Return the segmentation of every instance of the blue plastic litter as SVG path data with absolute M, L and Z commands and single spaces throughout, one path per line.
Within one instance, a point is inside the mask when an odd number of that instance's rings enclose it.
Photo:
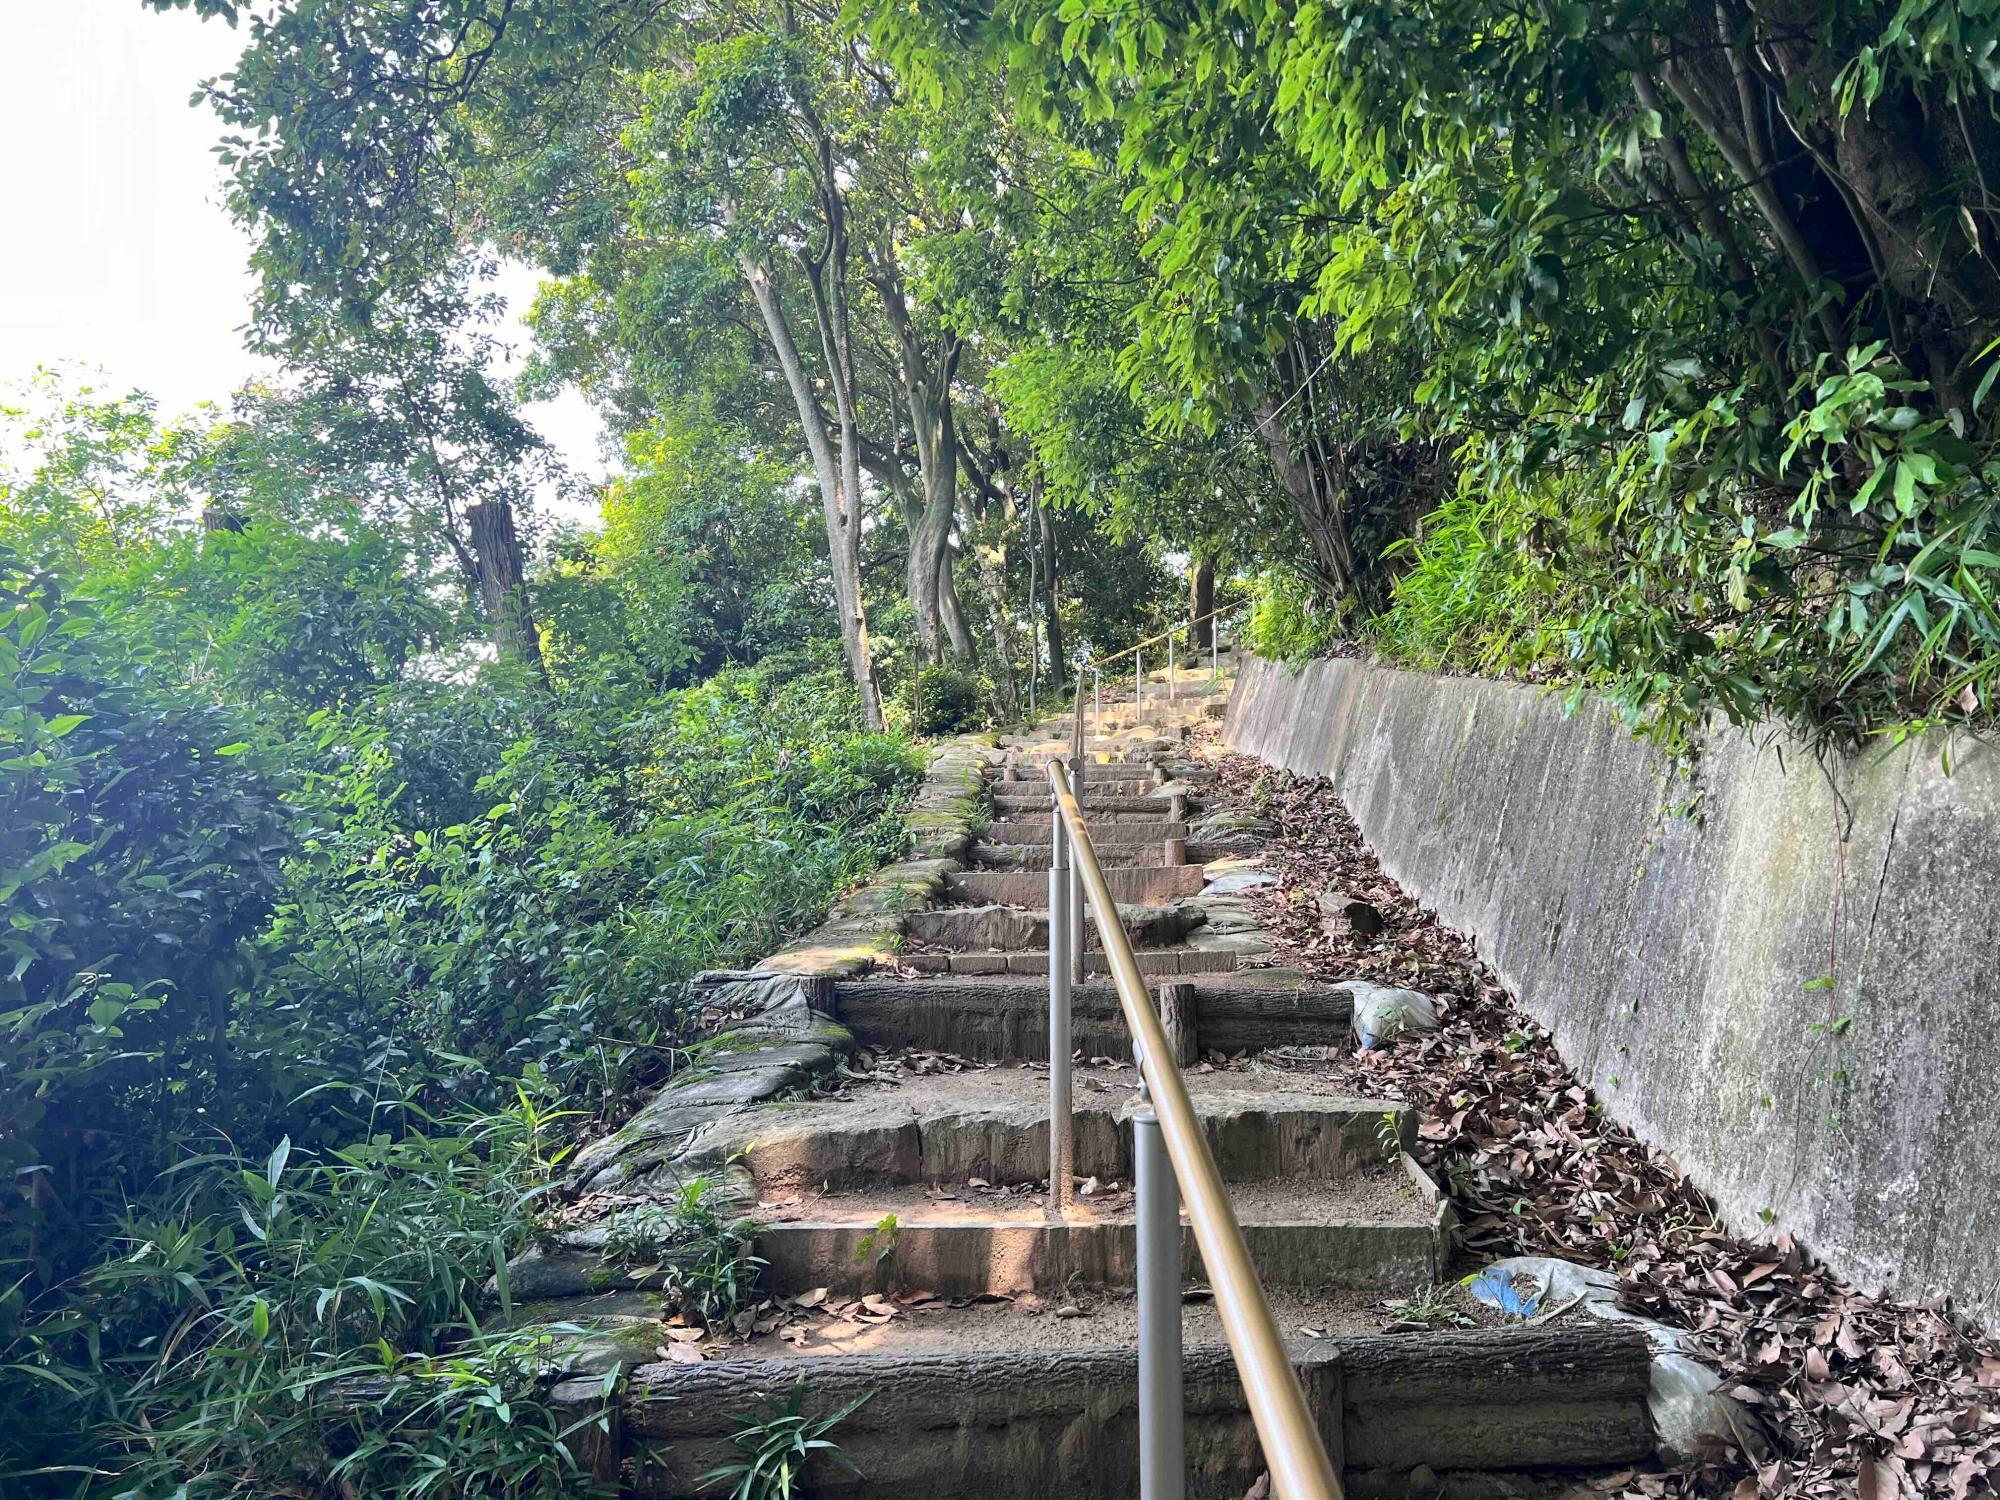
M 1518 1289 L 1512 1276 L 1489 1268 L 1471 1282 L 1470 1290 L 1475 1300 L 1496 1308 L 1506 1317 L 1524 1319 L 1533 1315 L 1542 1300 L 1542 1290 L 1538 1286 L 1525 1295 Z

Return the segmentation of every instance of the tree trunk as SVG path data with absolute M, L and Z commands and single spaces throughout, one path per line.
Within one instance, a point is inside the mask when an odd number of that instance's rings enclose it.
M 959 455 L 952 387 L 963 343 L 949 328 L 938 333 L 931 349 L 912 315 L 894 242 L 886 240 L 866 254 L 870 273 L 897 344 L 899 377 L 915 443 L 923 494 L 922 513 L 912 526 L 906 568 L 906 588 L 922 644 L 934 661 L 942 661 L 948 644 L 955 659 L 969 661 L 970 632 L 951 629 L 950 614 L 957 601 L 945 599 L 952 586 L 946 575 L 951 530 L 956 508 Z
M 1190 616 L 1195 621 L 1192 632 L 1194 646 L 1206 649 L 1212 644 L 1214 623 L 1211 617 L 1214 606 L 1214 565 L 1207 558 L 1197 557 L 1192 560 L 1190 572 Z
M 510 506 L 504 502 L 478 502 L 465 507 L 477 569 L 480 594 L 495 645 L 502 655 L 515 656 L 540 670 L 545 670 L 526 583 L 523 557 Z
M 1006 546 L 1003 532 L 1002 539 L 990 546 L 976 545 L 976 572 L 982 593 L 986 600 L 996 659 L 996 682 L 1001 694 L 1004 716 L 1011 719 L 1019 716 L 1020 692 L 1012 657 L 1013 648 L 1005 588 Z
M 937 595 L 941 620 L 946 632 L 954 659 L 968 666 L 977 666 L 978 654 L 976 640 L 968 624 L 956 589 L 954 564 L 959 555 L 955 548 L 948 548 L 938 574 Z
M 1053 524 L 1047 507 L 1043 502 L 1041 481 L 1038 476 L 1032 484 L 1030 500 L 1040 535 L 1044 585 L 1042 598 L 1052 681 L 1061 681 L 1066 654 L 1060 615 L 1060 572 Z
M 1027 610 L 1028 644 L 1027 676 L 1029 697 L 1033 699 L 1040 676 L 1040 632 L 1036 614 L 1040 590 L 1039 573 L 1041 548 L 1038 536 L 1038 524 L 1031 514 L 1024 543 L 1028 566 L 1028 606 Z
M 862 601 L 858 550 L 858 485 L 844 494 L 842 456 L 836 454 L 813 396 L 811 383 L 787 320 L 769 267 L 746 254 L 740 262 L 797 409 L 821 495 L 824 524 L 828 540 L 830 570 L 840 617 L 843 650 L 850 674 L 860 693 L 864 726 L 873 733 L 882 731 L 884 720 Z M 853 494 L 857 516 L 855 524 L 849 525 L 845 494 Z
M 1344 599 L 1354 590 L 1355 576 L 1353 556 L 1338 495 L 1330 495 L 1305 462 L 1295 455 L 1277 403 L 1269 397 L 1259 400 L 1253 411 L 1273 469 L 1290 500 L 1312 552 L 1313 570 L 1334 599 Z

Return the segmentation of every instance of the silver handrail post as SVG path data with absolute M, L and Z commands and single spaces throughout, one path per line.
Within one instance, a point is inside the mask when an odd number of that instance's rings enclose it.
M 1167 638 L 1168 656 L 1168 685 L 1170 706 L 1177 701 L 1175 637 L 1170 630 Z
M 1220 621 L 1219 616 L 1212 613 L 1210 619 L 1212 686 L 1220 681 L 1219 662 L 1219 633 Z
M 1070 1202 L 1072 1157 L 1071 1084 L 1071 945 L 1070 862 L 1062 811 L 1051 794 L 1051 849 L 1048 896 L 1050 1105 L 1049 1126 L 1049 1211 L 1052 1216 L 1064 1215 Z
M 1134 693 L 1135 711 L 1135 721 L 1142 713 L 1143 709 L 1142 696 L 1143 674 L 1143 649 L 1135 650 L 1135 689 Z
M 1101 669 L 1094 666 L 1092 669 L 1093 679 L 1094 734 L 1101 739 L 1103 734 Z
M 1139 1335 L 1138 1391 L 1141 1500 L 1182 1500 L 1185 1484 L 1182 1306 L 1182 1259 L 1179 1192 L 1160 1126 L 1144 1087 L 1142 1065 L 1140 1107 L 1133 1117 Z M 1144 1055 L 1135 1041 L 1135 1057 Z

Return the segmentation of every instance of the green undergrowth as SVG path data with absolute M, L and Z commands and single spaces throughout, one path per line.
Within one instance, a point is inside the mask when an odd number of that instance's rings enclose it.
M 909 741 L 858 732 L 853 691 L 807 657 L 728 671 L 681 690 L 473 656 L 334 694 L 268 692 L 179 653 L 175 599 L 137 557 L 75 581 L 0 546 L 0 1154 L 17 1191 L 0 1214 L 0 1493 L 175 1500 L 227 1495 L 570 1496 L 588 1493 L 576 1408 L 552 1405 L 546 1348 L 510 1334 L 506 1260 L 534 1234 L 551 1181 L 578 1137 L 677 1066 L 698 1034 L 680 983 L 697 969 L 745 964 L 817 919 L 843 888 L 908 845 L 899 809 L 920 768 Z M 722 1264 L 701 1270 L 688 1297 L 718 1307 L 732 1296 Z M 227 546 L 175 564 L 219 572 L 242 564 Z M 153 620 L 138 612 L 128 578 L 152 592 Z

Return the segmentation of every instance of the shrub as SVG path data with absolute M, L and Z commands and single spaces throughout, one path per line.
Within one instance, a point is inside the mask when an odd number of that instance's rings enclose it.
M 988 722 L 990 717 L 986 693 L 977 675 L 948 664 L 926 666 L 918 673 L 915 733 L 928 737 L 952 735 Z
M 1315 656 L 1343 637 L 1342 611 L 1319 596 L 1312 586 L 1292 574 L 1275 572 L 1263 574 L 1256 587 L 1256 600 L 1244 629 L 1244 644 L 1253 652 L 1270 660 L 1296 662 Z

